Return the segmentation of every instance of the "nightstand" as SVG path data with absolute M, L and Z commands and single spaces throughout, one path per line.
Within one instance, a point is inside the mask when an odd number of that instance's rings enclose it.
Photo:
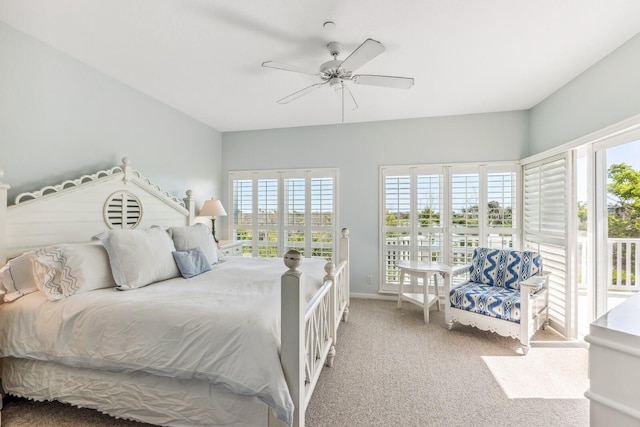
M 217 245 L 224 255 L 229 256 L 242 256 L 242 248 L 244 242 L 240 241 L 220 240 Z

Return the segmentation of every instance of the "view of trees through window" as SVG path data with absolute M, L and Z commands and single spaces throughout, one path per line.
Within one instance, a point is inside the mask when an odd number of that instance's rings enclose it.
M 611 164 L 608 168 L 608 177 L 609 181 L 607 186 L 608 194 L 608 238 L 619 239 L 619 244 L 613 244 L 611 256 L 615 266 L 612 270 L 612 282 L 617 283 L 623 283 L 628 282 L 631 286 L 635 286 L 637 278 L 634 269 L 619 269 L 617 265 L 625 265 L 636 266 L 636 255 L 638 242 L 634 240 L 640 238 L 640 171 L 625 163 Z M 634 239 L 628 241 L 623 239 Z
M 282 256 L 290 249 L 299 250 L 305 257 L 317 257 L 329 260 L 333 257 L 336 232 L 335 213 L 336 171 L 332 170 L 298 171 L 294 170 L 276 172 L 272 171 L 234 172 L 230 173 L 233 212 L 232 217 L 233 236 L 235 240 L 243 242 L 243 254 L 247 256 L 276 257 Z

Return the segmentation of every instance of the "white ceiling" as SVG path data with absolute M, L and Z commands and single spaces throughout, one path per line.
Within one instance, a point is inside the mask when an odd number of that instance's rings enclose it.
M 359 69 L 358 73 L 415 77 L 415 85 L 408 91 L 358 85 L 350 86 L 360 109 L 345 111 L 345 123 L 529 109 L 640 31 L 640 0 L 631 0 L 332 0 L 1 0 L 0 20 L 58 49 L 108 75 L 219 130 L 230 131 L 341 123 L 340 97 L 326 86 L 284 106 L 274 101 L 321 80 L 313 76 L 263 68 L 260 64 L 267 60 L 314 68 L 331 59 L 325 44 L 336 40 L 344 45 L 343 59 L 368 37 L 384 43 L 386 51 Z M 323 22 L 331 20 L 337 25 L 333 30 L 323 29 Z

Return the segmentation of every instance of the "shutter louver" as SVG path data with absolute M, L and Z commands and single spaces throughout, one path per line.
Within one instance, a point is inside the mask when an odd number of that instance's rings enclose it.
M 103 215 L 105 222 L 110 229 L 133 229 L 138 225 L 142 218 L 142 207 L 138 198 L 134 195 L 125 191 L 115 193 L 111 194 L 105 203 Z

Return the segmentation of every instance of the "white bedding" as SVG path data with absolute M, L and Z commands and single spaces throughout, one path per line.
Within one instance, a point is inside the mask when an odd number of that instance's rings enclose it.
M 26 359 L 4 358 L 1 366 L 2 386 L 12 394 L 39 401 L 57 400 L 85 408 L 91 408 L 118 418 L 125 418 L 161 426 L 184 427 L 209 427 L 213 425 L 229 427 L 267 427 L 267 405 L 255 397 L 234 394 L 223 386 L 197 380 L 179 380 L 138 372 L 131 374 L 81 368 L 71 368 L 59 363 Z
M 59 301 L 50 301 L 39 291 L 0 307 L 0 355 L 58 362 L 69 366 L 123 372 L 141 372 L 174 378 L 203 380 L 223 385 L 235 393 L 257 397 L 274 409 L 277 417 L 291 425 L 293 408 L 279 360 L 280 330 L 280 277 L 286 269 L 281 259 L 229 257 L 224 262 L 214 265 L 211 271 L 190 279 L 176 278 L 131 291 L 118 291 L 114 289 L 102 289 L 75 295 Z M 305 273 L 308 299 L 322 283 L 324 260 L 304 259 L 301 270 Z

